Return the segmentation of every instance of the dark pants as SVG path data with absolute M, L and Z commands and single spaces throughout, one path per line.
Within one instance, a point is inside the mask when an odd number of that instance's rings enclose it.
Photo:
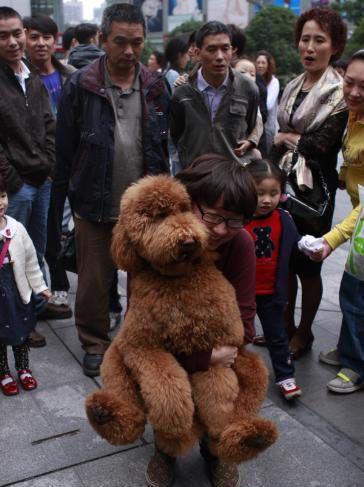
M 110 322 L 109 317 L 109 293 L 115 274 L 115 267 L 110 254 L 110 247 L 112 235 L 113 224 L 89 222 L 75 217 L 75 233 L 78 275 L 78 282 L 75 306 L 75 320 L 79 336 L 83 349 L 89 354 L 103 354 L 111 342 L 108 335 Z
M 340 359 L 342 367 L 350 369 L 360 375 L 360 381 L 364 381 L 364 282 L 357 279 L 344 271 L 339 292 L 340 305 L 343 317 L 338 345 L 338 349 L 340 354 Z
M 294 377 L 294 366 L 289 355 L 289 345 L 288 338 L 284 323 L 284 305 L 276 301 L 274 295 L 256 295 L 257 314 L 261 322 L 268 349 L 271 357 L 272 364 L 277 382 Z

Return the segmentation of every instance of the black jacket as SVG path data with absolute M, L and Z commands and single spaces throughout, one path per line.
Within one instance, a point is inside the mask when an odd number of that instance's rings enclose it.
M 26 96 L 24 93 L 12 70 L 7 64 L 0 61 L 0 171 L 5 177 L 9 193 L 19 191 L 24 182 L 37 186 L 41 185 L 46 179 L 53 174 L 55 162 L 55 149 L 54 145 L 55 129 L 55 122 L 50 106 L 47 90 L 37 75 L 32 70 L 30 76 L 26 81 Z
M 111 204 L 112 166 L 114 159 L 114 134 L 115 122 L 113 109 L 105 88 L 105 57 L 102 57 L 83 69 L 73 74 L 64 87 L 58 110 L 56 142 L 57 154 L 57 164 L 54 190 L 64 194 L 68 193 L 73 210 L 80 216 L 90 221 L 101 222 L 111 222 L 110 210 Z M 169 105 L 169 97 L 163 79 L 158 75 L 152 73 L 142 65 L 140 75 L 143 114 L 142 121 L 142 139 L 145 174 L 157 174 L 169 172 L 169 164 L 167 148 L 167 120 Z

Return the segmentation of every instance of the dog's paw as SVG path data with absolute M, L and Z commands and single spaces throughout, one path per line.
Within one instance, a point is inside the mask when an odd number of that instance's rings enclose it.
M 98 404 L 94 404 L 89 406 L 88 411 L 88 415 L 92 417 L 95 422 L 96 423 L 100 425 L 104 425 L 113 419 L 113 413 L 106 408 Z

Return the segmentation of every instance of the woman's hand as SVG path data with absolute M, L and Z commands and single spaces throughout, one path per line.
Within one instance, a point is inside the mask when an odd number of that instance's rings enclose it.
M 237 143 L 239 143 L 238 147 L 234 149 L 234 153 L 239 157 L 239 156 L 243 156 L 247 151 L 251 150 L 254 146 L 254 145 L 251 141 L 247 140 L 243 140 L 239 142 Z
M 222 347 L 217 347 L 212 350 L 210 365 L 215 366 L 231 367 L 233 365 L 238 354 L 238 348 L 233 346 L 220 346 Z
M 295 148 L 300 138 L 300 134 L 295 133 L 291 132 L 279 132 L 274 138 L 274 145 L 279 146 L 284 145 L 288 148 L 293 149 Z
M 320 262 L 324 260 L 331 254 L 333 250 L 328 243 L 324 240 L 323 241 L 323 248 L 322 250 L 318 252 L 314 252 L 310 255 L 310 259 L 316 262 Z

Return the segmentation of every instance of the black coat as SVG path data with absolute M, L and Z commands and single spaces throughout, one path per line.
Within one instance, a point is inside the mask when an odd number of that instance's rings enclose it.
M 56 141 L 57 157 L 56 176 L 53 189 L 59 194 L 68 192 L 73 210 L 80 216 L 90 221 L 101 222 L 111 222 L 111 205 L 112 164 L 114 160 L 114 134 L 115 122 L 113 109 L 105 88 L 105 57 L 103 57 L 71 76 L 64 88 L 58 111 Z M 169 107 L 169 96 L 163 79 L 158 75 L 152 73 L 141 65 L 140 78 L 143 113 L 142 122 L 142 141 L 144 161 L 144 174 L 157 174 L 169 172 L 169 163 L 167 149 L 167 119 Z

